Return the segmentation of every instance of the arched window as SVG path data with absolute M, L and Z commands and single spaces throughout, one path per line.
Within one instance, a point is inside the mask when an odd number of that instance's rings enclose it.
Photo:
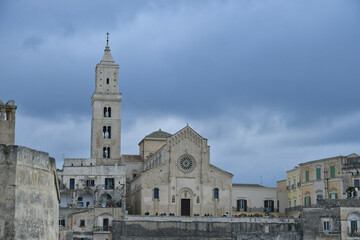
M 159 199 L 159 190 L 160 189 L 156 188 L 154 190 L 154 199 Z
M 354 212 L 350 214 L 349 213 L 348 220 L 348 226 L 350 234 L 354 234 L 355 237 L 355 234 L 358 234 L 358 230 L 360 225 L 360 217 L 359 213 Z
M 111 108 L 109 107 L 104 107 L 104 117 L 111 117 Z
M 214 190 L 214 199 L 218 199 L 219 197 L 219 190 L 220 189 L 216 188 Z
M 311 206 L 311 197 L 310 196 L 306 196 L 304 199 L 305 205 L 307 207 Z
M 103 138 L 106 138 L 107 133 L 106 128 L 106 126 L 103 126 Z
M 103 127 L 103 138 L 111 138 L 111 128 L 109 125 L 108 127 L 104 126 Z
M 106 158 L 110 158 L 110 147 L 103 147 L 103 157 Z
M 108 126 L 107 128 L 108 138 L 111 138 L 111 126 Z
M 107 156 L 107 151 L 106 147 L 103 147 L 103 158 L 106 158 Z
M 107 158 L 110 158 L 110 147 L 107 147 L 107 149 L 108 153 Z

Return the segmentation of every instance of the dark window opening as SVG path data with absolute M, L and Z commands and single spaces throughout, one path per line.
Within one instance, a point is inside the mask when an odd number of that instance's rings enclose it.
M 109 231 L 109 219 L 108 218 L 104 218 L 103 221 L 103 231 Z
M 85 227 L 85 220 L 80 220 L 80 227 Z
M 354 187 L 355 187 L 359 188 L 360 184 L 360 180 L 359 179 L 355 179 L 354 182 Z
M 109 84 L 109 78 L 107 78 L 106 81 L 107 84 Z
M 83 201 L 83 198 L 82 197 L 78 197 L 78 201 Z
M 323 230 L 325 231 L 329 231 L 330 229 L 330 225 L 328 221 L 324 221 Z
M 92 180 L 87 180 L 86 182 L 86 186 L 89 187 L 96 185 L 93 183 L 96 181 Z
M 110 158 L 110 147 L 103 147 L 103 157 L 106 158 Z
M 217 188 L 215 188 L 213 193 L 214 197 L 214 199 L 218 199 L 219 197 L 219 189 Z
M 114 189 L 114 178 L 105 178 L 105 189 Z
M 247 200 L 242 199 L 238 199 L 240 200 L 237 200 L 237 211 L 246 212 L 247 210 Z
M 109 138 L 110 140 L 111 136 L 111 126 L 105 127 L 107 126 L 103 126 L 103 132 L 102 134 L 104 139 Z
M 111 117 L 111 108 L 109 107 L 104 107 L 104 117 Z
M 159 199 L 159 190 L 160 189 L 156 188 L 154 190 L 154 199 Z
M 137 174 L 133 174 L 133 178 L 136 178 Z
M 274 211 L 274 201 L 272 200 L 266 200 L 264 201 L 264 205 L 265 211 L 275 212 Z
M 63 220 L 59 220 L 59 226 L 65 226 L 65 219 L 61 219 Z
M 70 189 L 75 189 L 75 179 L 71 178 L 70 181 Z

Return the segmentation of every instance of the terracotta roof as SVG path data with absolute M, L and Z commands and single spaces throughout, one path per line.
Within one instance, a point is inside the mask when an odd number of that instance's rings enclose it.
M 157 131 L 153 132 L 150 134 L 145 136 L 145 138 L 167 138 L 172 136 L 172 134 L 165 132 L 160 129 Z
M 140 162 L 144 161 L 140 158 L 140 155 L 122 155 L 121 157 L 124 162 Z

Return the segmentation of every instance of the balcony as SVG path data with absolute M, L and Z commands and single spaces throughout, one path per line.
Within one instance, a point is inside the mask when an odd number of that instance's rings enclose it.
M 360 237 L 360 230 L 356 229 L 351 229 L 349 226 L 348 231 L 348 236 L 351 237 Z
M 300 206 L 296 206 L 294 207 L 286 208 L 285 211 L 286 212 L 298 211 L 302 211 L 302 208 L 304 207 Z
M 94 227 L 94 234 L 103 234 L 110 233 L 111 231 L 111 226 L 97 226 L 99 227 Z

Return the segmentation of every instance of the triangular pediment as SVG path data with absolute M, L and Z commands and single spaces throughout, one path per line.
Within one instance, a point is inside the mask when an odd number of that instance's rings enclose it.
M 187 125 L 182 129 L 177 132 L 173 135 L 172 135 L 168 141 L 173 146 L 186 139 L 190 140 L 192 142 L 196 145 L 200 147 L 208 145 L 207 144 L 207 139 L 204 138 L 189 126 Z
M 348 154 L 347 158 L 356 158 L 360 156 L 355 153 L 353 153 L 349 155 Z

